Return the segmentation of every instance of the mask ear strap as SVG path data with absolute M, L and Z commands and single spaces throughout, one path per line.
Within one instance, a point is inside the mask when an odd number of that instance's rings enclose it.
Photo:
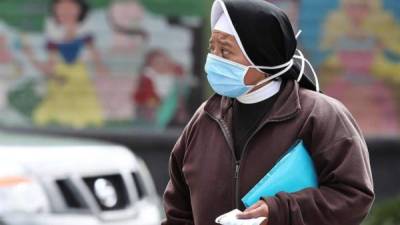
M 300 55 L 295 55 L 294 58 L 299 59 L 302 61 L 300 73 L 297 79 L 297 82 L 300 82 L 301 79 L 304 74 L 305 68 L 305 63 L 307 63 L 307 64 L 311 70 L 313 74 L 315 81 L 316 91 L 319 92 L 320 92 L 319 81 L 316 73 L 311 63 L 306 59 L 301 51 L 297 49 L 297 51 L 299 54 Z
M 305 61 L 309 66 L 312 71 L 315 81 L 316 89 L 317 92 L 320 92 L 319 81 L 315 71 L 311 63 L 305 58 L 304 59 Z
M 250 66 L 248 67 L 263 69 L 275 69 L 286 68 L 284 69 L 278 73 L 263 80 L 254 85 L 247 85 L 250 86 L 257 86 L 261 84 L 265 83 L 280 76 L 288 71 L 292 67 L 294 63 L 293 59 L 291 59 L 291 60 L 284 64 L 276 66 L 271 67 L 265 66 Z M 297 82 L 301 82 L 300 81 L 304 75 L 305 67 L 306 62 L 307 64 L 310 68 L 313 74 L 315 80 L 316 90 L 318 92 L 320 92 L 319 81 L 316 73 L 312 65 L 304 56 L 302 52 L 298 49 L 296 49 L 299 55 L 294 55 L 293 58 L 300 59 L 301 61 L 301 66 L 300 73 L 297 79 Z M 299 30 L 296 35 L 296 40 L 301 35 L 302 31 L 303 30 Z
M 319 81 L 316 73 L 312 65 L 304 56 L 302 52 L 298 49 L 296 49 L 299 55 L 294 55 L 294 58 L 300 59 L 301 61 L 301 68 L 300 73 L 297 79 L 297 82 L 300 82 L 301 79 L 304 74 L 305 68 L 305 63 L 307 63 L 311 70 L 313 74 L 315 81 L 316 91 L 319 92 L 320 92 Z M 297 40 L 300 35 L 301 35 L 302 31 L 301 28 L 297 33 L 295 37 L 296 37 Z
M 263 69 L 267 69 L 271 70 L 285 68 L 287 67 L 293 63 L 292 60 L 289 60 L 289 61 L 283 64 L 276 66 L 254 66 L 252 65 L 247 67 L 254 68 Z
M 297 33 L 295 37 L 297 40 L 299 36 L 300 36 L 302 32 L 301 28 Z
M 265 83 L 278 77 L 282 75 L 291 69 L 294 63 L 293 59 L 292 59 L 283 65 L 287 66 L 286 67 L 286 68 L 279 72 L 262 80 L 256 84 L 254 85 L 248 85 L 251 86 L 257 86 Z M 268 67 L 260 66 L 257 68 L 264 69 L 271 69 L 271 67 Z M 282 65 L 278 66 L 281 68 L 282 68 Z
M 299 59 L 301 59 L 301 68 L 300 73 L 297 79 L 297 82 L 300 82 L 301 79 L 304 74 L 305 68 L 305 58 L 301 51 L 298 49 L 295 50 L 298 52 L 299 56 L 295 55 L 294 58 Z

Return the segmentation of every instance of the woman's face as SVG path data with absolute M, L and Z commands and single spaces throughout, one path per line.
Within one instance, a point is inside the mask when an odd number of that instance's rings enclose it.
M 241 50 L 234 36 L 218 30 L 214 30 L 211 35 L 209 42 L 209 52 L 213 54 L 226 59 L 246 66 L 250 66 L 251 64 L 247 59 Z M 249 85 L 253 85 L 265 78 L 264 74 L 251 67 L 245 76 L 245 84 Z
M 62 0 L 54 6 L 54 10 L 55 18 L 56 16 L 58 22 L 63 25 L 73 25 L 77 24 L 79 19 L 79 15 L 81 10 L 79 5 L 73 1 L 69 0 Z

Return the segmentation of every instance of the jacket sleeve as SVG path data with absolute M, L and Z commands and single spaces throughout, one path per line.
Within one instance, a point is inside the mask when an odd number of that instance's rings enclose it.
M 184 139 L 184 134 L 182 134 L 175 145 L 170 156 L 169 161 L 169 173 L 170 179 L 165 190 L 163 197 L 164 208 L 166 216 L 166 219 L 162 223 L 162 225 L 188 225 L 193 224 L 193 219 L 191 207 L 190 200 L 189 190 L 182 173 L 181 157 L 175 155 L 181 151 L 185 148 Z
M 365 142 L 361 136 L 354 136 L 352 137 L 345 137 L 330 143 L 326 148 L 311 154 L 317 171 L 318 170 L 319 188 L 309 188 L 293 193 L 280 192 L 273 197 L 263 198 L 269 207 L 269 221 L 268 225 L 322 225 L 326 224 L 333 225 L 359 225 L 368 213 L 374 199 L 373 183 L 372 179 L 368 153 Z
M 185 155 L 187 149 L 186 148 L 188 142 L 190 138 L 190 134 L 198 118 L 201 111 L 205 104 L 203 103 L 198 109 L 193 116 L 184 129 L 181 135 L 178 139 L 175 145 L 172 150 L 169 160 L 169 173 L 170 179 L 165 190 L 163 197 L 163 201 L 166 217 L 162 224 L 163 225 L 190 225 L 194 224 L 193 219 L 190 196 L 189 188 L 186 182 L 182 171 L 183 163 L 183 159 Z

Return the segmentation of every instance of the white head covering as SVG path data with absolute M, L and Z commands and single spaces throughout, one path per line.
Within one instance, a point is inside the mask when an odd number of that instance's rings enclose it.
M 248 56 L 234 27 L 234 26 L 231 21 L 229 14 L 223 1 L 221 0 L 214 0 L 211 11 L 211 16 L 210 20 L 211 24 L 211 29 L 213 30 L 215 29 L 229 34 L 234 36 L 236 41 L 246 58 L 251 64 L 251 65 L 255 65 L 252 61 Z
M 216 23 L 214 27 L 213 28 L 214 30 L 218 30 L 234 36 L 235 35 L 235 31 L 231 25 L 230 22 L 227 17 L 225 13 L 222 13 Z

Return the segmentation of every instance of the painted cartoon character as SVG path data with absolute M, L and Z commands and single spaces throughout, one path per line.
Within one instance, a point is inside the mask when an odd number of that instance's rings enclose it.
M 178 107 L 182 104 L 182 95 L 177 87 L 179 79 L 183 79 L 184 72 L 182 67 L 171 60 L 167 54 L 161 50 L 153 50 L 147 55 L 146 60 L 138 81 L 137 86 L 132 96 L 132 97 L 137 109 L 137 114 L 138 119 L 146 122 L 155 123 L 159 126 L 163 127 L 167 125 L 182 107 Z
M 95 65 L 96 73 L 102 75 L 106 74 L 107 68 L 102 64 L 99 53 L 96 49 L 94 43 L 94 37 L 85 26 L 85 20 L 89 11 L 89 7 L 84 0 L 53 0 L 51 4 L 51 11 L 52 15 L 47 22 L 47 34 L 48 38 L 47 45 L 48 59 L 45 63 L 36 60 L 31 50 L 26 47 L 25 51 L 33 64 L 48 77 L 48 87 L 47 94 L 44 99 L 35 111 L 33 117 L 34 122 L 38 125 L 48 125 L 52 123 L 79 128 L 90 126 L 99 126 L 103 124 L 104 120 L 102 110 L 97 98 L 95 89 L 89 76 L 87 66 L 82 59 L 82 52 L 87 49 Z
M 113 31 L 113 45 L 112 50 L 116 52 L 124 53 L 128 53 L 132 54 L 141 49 L 143 45 L 147 38 L 147 32 L 143 28 L 141 24 L 145 15 L 145 10 L 141 4 L 135 0 L 122 1 L 116 0 L 112 2 L 108 12 L 108 19 L 110 24 Z
M 396 104 L 399 93 L 395 92 L 389 81 L 399 81 L 400 64 L 396 64 L 385 57 L 385 51 L 389 51 L 400 56 L 400 42 L 396 41 L 400 39 L 400 28 L 391 15 L 383 10 L 380 0 L 341 0 L 341 5 L 339 9 L 329 15 L 325 24 L 324 37 L 322 41 L 322 49 L 331 53 L 323 66 L 326 73 L 333 72 L 332 76 L 326 78 L 326 93 L 342 101 L 360 122 L 360 126 L 369 134 L 376 134 L 387 133 L 394 134 L 400 132 L 400 105 Z

